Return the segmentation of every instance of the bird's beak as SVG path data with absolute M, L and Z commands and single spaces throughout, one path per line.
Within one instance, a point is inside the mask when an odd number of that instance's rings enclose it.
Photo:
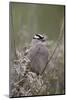
M 49 38 L 45 37 L 41 40 L 44 42 L 48 40 L 48 39 Z

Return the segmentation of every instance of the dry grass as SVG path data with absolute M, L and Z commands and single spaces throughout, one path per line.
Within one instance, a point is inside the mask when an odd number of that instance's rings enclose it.
M 43 75 L 38 75 L 35 73 L 31 72 L 30 67 L 30 61 L 27 57 L 27 52 L 25 51 L 28 51 L 28 48 L 23 49 L 23 52 L 21 49 L 20 52 L 17 48 L 16 51 L 16 57 L 10 61 L 10 97 L 28 96 L 44 95 L 49 95 L 60 94 L 64 94 L 65 90 L 64 92 L 64 41 L 62 41 L 58 47 L 52 58 L 49 63 Z M 48 42 L 49 56 L 50 57 L 54 49 L 55 45 L 55 43 L 50 41 Z

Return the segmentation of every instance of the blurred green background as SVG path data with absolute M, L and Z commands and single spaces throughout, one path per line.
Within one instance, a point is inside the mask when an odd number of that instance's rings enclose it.
M 62 21 L 64 18 L 64 5 L 56 5 L 40 4 L 36 4 L 22 3 L 10 2 L 10 30 L 12 45 L 15 42 L 16 47 L 20 46 L 19 45 L 23 47 L 24 44 L 25 46 L 25 43 L 29 43 L 31 40 L 34 33 L 47 33 L 47 35 L 50 40 L 55 40 L 53 41 L 57 40 L 57 39 L 59 35 L 62 22 Z
M 44 86 L 42 90 L 43 92 L 44 88 L 46 92 L 44 92 L 40 93 L 45 95 L 56 94 L 64 94 L 65 90 L 65 86 L 64 79 L 65 81 L 64 73 L 65 75 L 64 68 L 64 16 L 65 6 L 63 5 L 56 5 L 40 4 L 36 4 L 22 3 L 10 2 L 9 8 L 10 6 L 9 13 L 9 23 L 10 27 L 9 31 L 10 31 L 9 39 L 10 53 L 10 85 L 11 89 L 10 92 L 12 92 L 13 96 L 16 96 L 21 93 L 19 90 L 18 92 L 17 86 L 16 88 L 14 84 L 17 80 L 17 82 L 21 79 L 19 78 L 23 78 L 23 76 L 21 77 L 22 70 L 20 69 L 20 71 L 16 71 L 18 70 L 18 68 L 22 68 L 27 66 L 22 63 L 22 62 L 25 57 L 24 55 L 23 57 L 24 50 L 28 50 L 29 46 L 30 43 L 34 34 L 37 33 L 43 34 L 47 33 L 48 40 L 48 44 L 50 44 L 46 47 L 48 47 L 49 55 L 48 63 L 49 69 L 47 66 L 47 73 L 48 74 L 44 74 L 44 76 L 43 80 L 46 87 L 46 90 Z M 22 85 L 22 89 L 19 84 L 19 89 L 21 88 L 22 90 L 22 94 L 23 96 L 23 91 L 25 96 L 26 94 L 30 90 L 25 90 L 25 85 Z M 57 46 L 56 48 L 57 41 L 58 42 L 59 42 Z M 37 85 L 36 84 L 35 89 L 37 89 Z M 30 86 L 34 86 L 34 81 L 33 84 Z M 25 80 L 26 84 L 28 81 L 27 79 L 27 81 Z M 58 37 L 59 39 L 61 41 L 58 41 Z M 28 82 L 29 86 L 31 85 Z M 25 49 L 23 48 L 28 47 Z M 23 73 L 25 73 L 24 70 Z M 24 83 L 25 82 L 21 83 L 24 84 Z M 32 75 L 31 73 L 30 75 Z M 18 61 L 20 62 L 17 62 Z M 46 75 L 46 78 L 45 76 Z M 32 89 L 33 91 L 33 88 Z M 23 90 L 24 88 L 24 91 Z M 36 92 L 35 93 L 36 95 Z

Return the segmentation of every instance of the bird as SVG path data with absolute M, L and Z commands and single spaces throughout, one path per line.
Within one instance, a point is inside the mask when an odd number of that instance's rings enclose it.
M 28 58 L 30 59 L 31 71 L 37 74 L 37 75 L 41 74 L 46 65 L 48 61 L 48 49 L 45 44 L 46 40 L 47 40 L 46 36 L 44 36 L 40 34 L 34 34 L 33 38 L 31 42 L 31 46 L 28 53 Z

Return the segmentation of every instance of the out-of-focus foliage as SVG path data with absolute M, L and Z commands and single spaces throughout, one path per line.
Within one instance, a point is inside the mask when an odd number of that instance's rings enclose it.
M 50 5 L 44 5 L 30 4 L 12 3 L 10 6 L 10 97 L 27 96 L 44 95 L 64 94 L 65 93 L 64 80 L 64 27 L 60 27 L 62 26 L 62 19 L 64 19 L 64 6 Z M 60 33 L 62 34 L 63 32 L 63 37 L 61 37 L 61 41 L 60 41 L 58 46 L 55 52 L 46 69 L 42 75 L 38 75 L 35 73 L 31 71 L 30 67 L 30 63 L 31 63 L 27 56 L 29 48 L 30 48 L 30 42 L 34 33 L 42 33 L 40 32 L 45 33 L 46 31 L 48 39 L 46 46 L 48 47 L 49 53 L 49 58 L 50 58 L 56 46 L 57 42 L 56 40 Z M 62 28 L 62 31 L 60 31 L 60 28 Z
M 57 39 L 60 32 L 61 22 L 64 16 L 64 6 L 62 5 L 51 5 L 45 4 L 47 5 L 43 4 L 36 4 L 20 3 L 10 3 L 10 18 L 11 16 L 10 21 L 11 19 L 10 27 L 11 31 L 14 30 L 12 31 L 14 32 L 10 32 L 12 37 L 11 46 L 12 50 L 13 48 L 13 44 L 14 42 L 13 41 L 15 40 L 15 44 L 17 48 L 19 46 L 22 47 L 26 45 L 26 43 L 30 43 L 32 37 L 34 33 L 41 33 L 45 34 L 46 33 L 48 34 L 48 38 L 51 40 L 55 40 L 54 41 Z M 11 28 L 12 25 L 12 30 Z

